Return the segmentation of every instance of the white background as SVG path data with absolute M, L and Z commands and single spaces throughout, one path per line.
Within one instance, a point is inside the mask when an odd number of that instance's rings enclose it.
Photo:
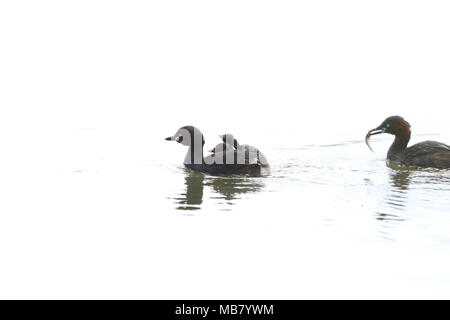
M 407 116 L 416 132 L 448 131 L 450 98 L 450 4 L 446 1 L 230 1 L 1 1 L 0 10 L 0 298 L 256 298 L 361 297 L 358 290 L 371 283 L 374 290 L 361 296 L 389 297 L 377 280 L 364 273 L 364 259 L 371 255 L 362 251 L 360 274 L 347 272 L 347 277 L 355 277 L 348 290 L 343 263 L 330 274 L 314 265 L 305 266 L 305 273 L 321 274 L 333 289 L 325 292 L 306 276 L 292 286 L 290 277 L 299 261 L 280 263 L 283 250 L 261 233 L 251 236 L 262 241 L 253 253 L 251 266 L 240 265 L 249 257 L 246 250 L 228 246 L 226 226 L 232 224 L 225 216 L 207 222 L 212 226 L 223 226 L 223 232 L 218 235 L 191 220 L 170 215 L 158 221 L 139 211 L 144 193 L 150 194 L 152 177 L 132 168 L 100 182 L 94 176 L 89 182 L 68 180 L 63 170 L 86 166 L 114 171 L 115 164 L 142 163 L 151 158 L 162 159 L 173 151 L 181 161 L 182 155 L 170 147 L 159 149 L 161 139 L 174 133 L 180 126 L 194 123 L 210 136 L 257 122 L 267 131 L 288 127 L 299 135 L 299 143 L 306 143 L 315 136 L 333 141 L 333 131 L 349 137 L 354 132 L 365 133 L 393 113 Z M 94 143 L 86 136 L 67 133 L 72 129 L 99 132 Z M 356 252 L 336 256 L 336 262 L 352 258 Z M 206 238 L 223 236 L 212 249 Z M 386 251 L 380 268 L 395 254 Z M 321 251 L 321 245 L 317 243 L 308 256 Z M 243 236 L 246 232 L 245 224 L 235 232 Z M 155 201 L 154 211 L 165 210 Z M 438 296 L 441 291 L 438 284 L 432 291 Z M 116 160 L 101 163 L 101 156 Z M 399 295 L 408 296 L 407 285 Z M 258 136 L 258 132 L 246 132 L 247 136 Z M 203 253 L 215 251 L 203 260 Z M 135 187 L 127 192 L 126 183 Z

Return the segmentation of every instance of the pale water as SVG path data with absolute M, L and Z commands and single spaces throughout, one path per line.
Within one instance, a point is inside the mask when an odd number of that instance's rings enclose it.
M 271 175 L 264 177 L 216 177 L 191 172 L 183 168 L 182 162 L 186 148 L 174 142 L 164 141 L 165 132 L 148 144 L 143 133 L 132 129 L 121 142 L 111 131 L 90 128 L 76 128 L 64 131 L 46 147 L 51 158 L 37 154 L 34 165 L 28 168 L 12 166 L 3 173 L 9 183 L 3 187 L 3 205 L 10 213 L 2 215 L 1 235 L 4 253 L 9 258 L 2 268 L 11 277 L 4 277 L 10 291 L 3 296 L 60 297 L 245 298 L 447 297 L 450 289 L 449 259 L 450 237 L 450 170 L 411 170 L 386 166 L 384 153 L 392 138 L 387 136 L 374 139 L 373 145 L 377 153 L 371 153 L 363 141 L 366 132 L 355 132 L 354 139 L 322 138 L 323 142 L 308 143 L 288 129 L 261 132 L 250 142 L 241 134 L 243 143 L 253 143 L 266 153 L 272 167 Z M 450 142 L 449 134 L 417 134 L 414 140 L 432 139 Z M 208 147 L 220 141 L 218 137 L 206 136 Z M 133 136 L 138 137 L 139 145 L 126 146 Z M 42 287 L 47 287 L 45 296 L 41 294 Z
M 200 231 L 195 228 L 191 232 L 200 232 L 206 251 L 193 251 L 193 256 L 185 262 L 203 264 L 196 255 L 204 253 L 212 268 L 222 270 L 219 283 L 225 287 L 233 285 L 241 297 L 250 297 L 249 292 L 259 297 L 443 297 L 450 293 L 449 257 L 450 241 L 450 170 L 418 170 L 388 166 L 385 161 L 385 154 L 392 139 L 389 135 L 374 140 L 376 153 L 371 153 L 363 141 L 364 131 L 342 140 L 336 131 L 332 137 L 310 138 L 313 143 L 307 143 L 301 131 L 286 128 L 258 134 L 259 142 L 272 163 L 272 175 L 265 177 L 216 177 L 190 172 L 181 166 L 181 157 L 175 157 L 166 164 L 155 165 L 157 173 L 166 184 L 159 193 L 167 212 L 186 220 L 191 219 L 202 226 Z M 423 134 L 414 135 L 413 143 L 424 140 L 450 141 L 449 134 Z M 239 277 L 227 276 L 227 267 L 233 270 L 244 273 Z M 187 149 L 174 143 L 168 146 L 184 153 Z M 217 291 L 213 296 L 223 296 L 218 288 L 214 287 Z M 190 243 L 188 234 L 183 242 Z

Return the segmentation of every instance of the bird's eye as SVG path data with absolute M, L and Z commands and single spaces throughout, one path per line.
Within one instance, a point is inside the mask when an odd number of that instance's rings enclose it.
M 389 128 L 390 126 L 389 122 L 387 125 L 386 123 L 386 127 Z
M 180 143 L 183 141 L 183 136 L 180 136 L 176 138 L 176 140 L 179 144 Z

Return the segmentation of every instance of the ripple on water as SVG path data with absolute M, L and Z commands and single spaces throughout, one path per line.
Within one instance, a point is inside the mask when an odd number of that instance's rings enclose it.
M 314 145 L 295 148 L 287 148 L 273 149 L 270 157 L 272 172 L 270 176 L 261 178 L 241 177 L 215 177 L 177 169 L 177 175 L 182 175 L 183 184 L 176 188 L 175 195 L 170 197 L 179 210 L 194 212 L 206 208 L 205 212 L 234 210 L 241 202 L 248 201 L 254 210 L 258 210 L 266 204 L 282 203 L 282 209 L 319 215 L 324 224 L 338 228 L 353 221 L 356 229 L 360 228 L 357 221 L 364 221 L 378 230 L 378 234 L 387 239 L 396 239 L 399 233 L 413 232 L 424 233 L 428 230 L 440 230 L 437 225 L 441 221 L 448 222 L 450 181 L 450 170 L 427 170 L 390 166 L 386 166 L 385 155 L 369 153 L 362 140 L 323 145 Z M 436 231 L 435 237 L 448 238 L 443 232 Z M 258 197 L 261 201 L 253 201 L 258 193 L 264 193 L 264 197 Z

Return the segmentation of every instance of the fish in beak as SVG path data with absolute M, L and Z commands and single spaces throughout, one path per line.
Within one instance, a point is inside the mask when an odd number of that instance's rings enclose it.
M 386 129 L 385 128 L 380 126 L 381 127 L 378 127 L 369 131 L 366 136 L 365 141 L 365 142 L 371 151 L 374 152 L 370 144 L 370 138 L 371 136 L 384 133 Z

